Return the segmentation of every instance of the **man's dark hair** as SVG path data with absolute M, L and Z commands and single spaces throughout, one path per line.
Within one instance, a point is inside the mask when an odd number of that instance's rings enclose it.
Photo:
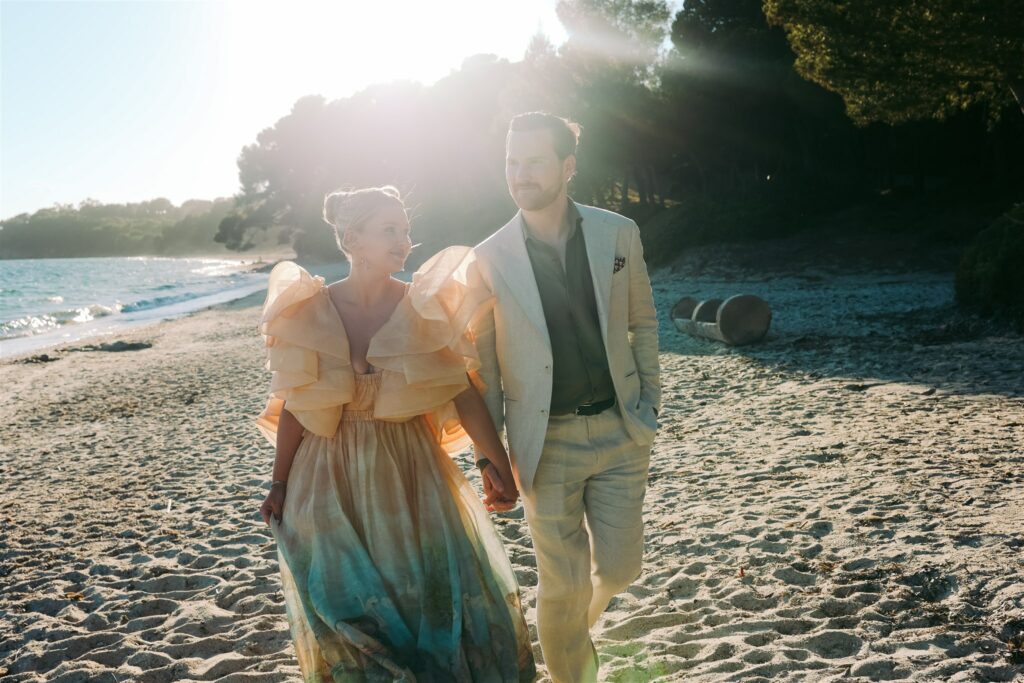
M 521 132 L 543 130 L 549 130 L 552 134 L 555 152 L 561 161 L 575 154 L 578 141 L 582 128 L 579 124 L 568 119 L 545 112 L 538 111 L 520 114 L 512 118 L 509 127 L 509 132 Z

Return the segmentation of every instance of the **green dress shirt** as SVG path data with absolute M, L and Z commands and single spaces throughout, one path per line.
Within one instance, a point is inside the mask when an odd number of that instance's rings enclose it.
M 553 355 L 553 385 L 550 413 L 555 416 L 572 413 L 577 406 L 606 400 L 614 397 L 614 390 L 602 337 L 592 277 L 582 227 L 583 220 L 574 203 L 569 201 L 570 234 L 567 241 L 564 267 L 556 249 L 531 235 L 525 220 L 521 220 L 525 242 L 543 307 Z

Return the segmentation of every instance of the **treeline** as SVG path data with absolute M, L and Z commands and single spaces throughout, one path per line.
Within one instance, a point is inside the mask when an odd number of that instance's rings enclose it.
M 628 214 L 640 221 L 652 262 L 665 262 L 689 243 L 777 235 L 818 223 L 827 212 L 855 203 L 919 203 L 921 208 L 896 213 L 918 217 L 908 226 L 885 224 L 877 229 L 916 229 L 940 239 L 964 240 L 1011 206 L 1024 186 L 1024 121 L 1014 97 L 1022 61 L 1023 11 L 1005 2 L 967 1 L 959 10 L 937 0 L 907 1 L 894 11 L 892 3 L 864 0 L 841 11 L 819 0 L 688 0 L 674 16 L 664 0 L 563 0 L 557 7 L 569 39 L 558 48 L 538 34 L 519 63 L 480 54 L 431 87 L 402 83 L 377 85 L 342 100 L 306 97 L 240 153 L 238 207 L 220 224 L 219 239 L 239 250 L 270 225 L 286 226 L 301 257 L 337 259 L 334 241 L 320 218 L 322 196 L 340 186 L 396 184 L 408 194 L 415 209 L 414 230 L 424 256 L 449 243 L 474 243 L 502 224 L 514 210 L 504 187 L 503 153 L 506 124 L 514 114 L 539 108 L 569 116 L 584 125 L 574 198 Z M 965 221 L 964 206 L 980 207 Z M 964 19 L 976 12 L 989 22 Z
M 21 214 L 0 223 L 0 259 L 155 255 L 178 256 L 227 253 L 225 246 L 215 242 L 218 226 L 235 209 L 236 203 L 231 197 L 214 200 L 188 200 L 178 207 L 164 197 L 144 202 L 124 204 L 106 204 L 87 199 L 77 205 L 59 205 L 29 214 Z
M 395 184 L 403 190 L 414 213 L 414 239 L 424 243 L 413 258 L 423 259 L 449 243 L 474 244 L 498 227 L 515 211 L 505 187 L 503 162 L 506 127 L 513 114 L 541 109 L 572 117 L 584 126 L 572 195 L 578 200 L 629 214 L 640 223 L 649 260 L 656 265 L 667 262 L 689 244 L 766 237 L 829 224 L 828 215 L 855 204 L 864 221 L 842 225 L 845 230 L 916 231 L 928 239 L 965 243 L 1021 199 L 1024 186 L 1024 4 L 1000 0 L 930 0 L 834 2 L 827 0 L 691 0 L 673 14 L 665 0 L 562 0 L 556 9 L 569 38 L 559 47 L 537 34 L 520 62 L 479 54 L 430 87 L 408 83 L 379 84 L 337 101 L 308 95 L 239 153 L 239 193 L 231 200 L 189 202 L 177 209 L 165 200 L 126 206 L 86 204 L 48 209 L 2 222 L 0 256 L 182 254 L 220 247 L 238 251 L 290 242 L 301 259 L 339 259 L 333 236 L 321 219 L 322 196 L 338 187 Z M 986 245 L 1024 244 L 1018 210 Z M 993 261 L 975 253 L 965 283 L 979 283 Z

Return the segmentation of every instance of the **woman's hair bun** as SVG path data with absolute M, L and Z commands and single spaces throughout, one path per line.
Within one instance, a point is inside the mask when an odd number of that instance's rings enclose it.
M 345 255 L 350 256 L 342 245 L 343 232 L 357 228 L 378 210 L 387 206 L 397 206 L 404 209 L 404 204 L 399 190 L 395 186 L 387 185 L 386 186 L 355 189 L 340 189 L 327 194 L 324 199 L 322 219 L 333 227 L 338 246 Z

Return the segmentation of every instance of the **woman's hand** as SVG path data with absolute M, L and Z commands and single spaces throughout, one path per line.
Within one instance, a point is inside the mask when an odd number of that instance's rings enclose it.
M 515 507 L 519 494 L 514 478 L 510 459 L 500 438 L 481 395 L 473 383 L 472 378 L 467 377 L 468 387 L 454 398 L 454 403 L 463 426 L 473 441 L 477 454 L 485 456 L 478 459 L 476 464 L 481 470 L 484 493 L 483 503 L 488 511 L 507 511 Z
M 260 508 L 260 513 L 265 523 L 269 526 L 271 514 L 280 523 L 282 520 L 282 515 L 286 492 L 286 485 L 282 482 L 275 482 L 268 493 Z
M 519 492 L 509 471 L 508 481 L 504 481 L 496 466 L 492 463 L 488 463 L 482 470 L 483 491 L 485 495 L 483 501 L 486 509 L 491 512 L 504 512 L 514 508 L 519 498 Z

